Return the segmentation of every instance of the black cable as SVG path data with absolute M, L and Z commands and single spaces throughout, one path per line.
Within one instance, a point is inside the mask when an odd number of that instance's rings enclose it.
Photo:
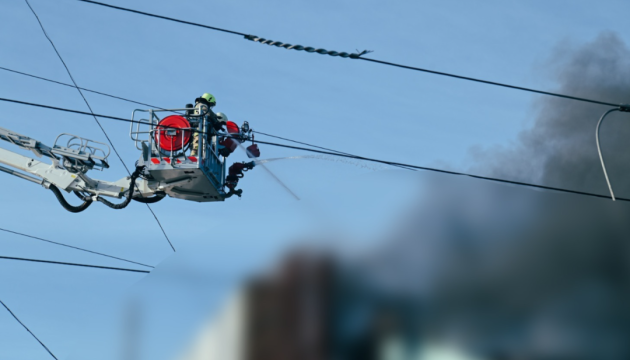
M 55 52 L 65 68 L 74 86 L 80 94 L 95 120 L 105 136 L 114 151 L 114 152 L 119 159 L 130 177 L 131 173 L 121 156 L 115 147 L 112 141 L 98 119 L 95 115 L 89 103 L 73 77 L 68 67 L 51 39 L 48 35 L 42 23 L 37 14 L 31 6 L 28 0 L 24 0 L 36 18 L 45 36 L 52 46 Z M 149 204 L 145 204 L 155 219 L 168 242 L 174 252 L 176 251 L 158 218 L 152 209 L 151 209 Z
M 82 267 L 95 268 L 109 270 L 123 271 L 132 272 L 145 273 L 149 273 L 152 271 L 144 270 L 112 267 L 93 265 L 77 263 L 71 263 L 54 261 L 35 259 L 0 256 L 0 259 L 23 261 L 35 262 L 62 265 L 75 266 Z
M 89 103 L 78 86 L 71 73 L 68 67 L 60 54 L 51 38 L 48 35 L 42 23 L 37 14 L 31 6 L 28 0 L 24 0 L 36 18 L 45 36 L 52 46 L 59 59 L 62 63 L 74 85 L 77 90 L 89 109 L 91 114 L 93 114 L 93 111 Z M 131 174 L 127 168 L 122 158 L 117 151 L 111 140 L 101 124 L 98 119 L 94 116 L 95 120 L 102 131 L 118 157 L 127 171 L 129 175 Z
M 595 197 L 608 199 L 608 196 L 594 193 L 584 192 L 528 183 L 514 181 L 488 177 L 445 170 L 401 163 L 376 159 L 353 155 L 345 155 L 345 154 L 287 145 L 256 140 L 256 142 L 268 145 L 312 152 L 334 156 L 337 156 L 380 163 L 395 166 L 402 166 L 415 169 L 444 173 L 454 175 L 461 175 L 481 179 L 512 184 L 517 185 L 556 191 Z M 3 101 L 32 106 L 62 111 L 86 115 L 92 115 L 92 114 L 80 111 L 26 102 L 4 98 L 0 98 L 0 101 Z M 94 114 L 94 116 L 120 121 L 133 123 L 138 122 L 127 119 L 105 115 Z M 630 199 L 624 198 L 616 198 L 617 200 L 630 202 Z M 225 135 L 227 138 L 232 136 Z M 203 132 L 198 133 L 203 134 Z
M 8 229 L 0 228 L 0 231 L 2 231 L 13 234 L 33 239 L 50 243 L 57 245 L 66 247 L 86 252 L 106 257 L 122 261 L 139 265 L 151 268 L 155 268 L 153 266 L 122 258 L 102 253 L 78 247 L 57 242 L 30 235 L 13 231 Z
M 316 148 L 341 154 L 352 155 L 351 154 L 328 148 L 314 145 L 273 135 L 264 133 L 259 131 L 252 131 L 255 133 L 283 140 Z M 102 95 L 118 99 L 129 102 L 147 106 L 163 110 L 162 108 L 152 105 L 143 103 L 109 94 L 84 88 L 80 88 L 83 90 Z M 73 85 L 64 83 L 49 79 L 44 78 L 30 74 L 2 67 L 0 69 L 39 79 L 75 88 Z M 114 118 L 101 115 L 96 116 L 120 120 L 123 118 Z M 416 169 L 400 166 L 399 167 L 407 169 L 416 170 Z M 146 201 L 150 203 L 158 202 L 160 200 L 154 199 L 157 201 Z M 53 109 L 60 110 L 59 108 L 49 107 Z M 428 73 L 433 71 L 427 70 Z M 482 79 L 478 81 L 484 82 Z M 1 99 L 5 101 L 9 99 Z M 535 92 L 538 90 L 531 90 Z M 24 102 L 17 102 L 25 104 Z M 370 58 L 365 60 L 371 60 Z M 129 119 L 123 119 L 126 121 Z M 575 100 L 580 100 L 576 98 Z M 575 99 L 570 97 L 568 98 Z M 451 74 L 444 74 L 447 75 Z
M 251 132 L 266 136 L 283 140 L 312 147 L 315 148 L 333 152 L 340 154 L 353 156 L 357 156 L 355 155 L 328 148 L 315 145 L 286 138 L 269 134 L 264 133 L 259 131 L 253 131 Z M 405 166 L 395 165 L 397 167 L 414 171 L 417 171 L 417 169 L 411 168 Z
M 14 317 L 17 322 L 33 336 L 40 344 L 54 359 L 58 360 L 58 358 L 53 354 L 49 348 L 44 345 L 42 341 L 37 338 L 37 336 L 15 315 L 5 303 L 0 300 L 0 304 L 2 304 L 9 313 Z
M 474 78 L 410 66 L 362 57 L 365 54 L 372 51 L 365 51 L 355 54 L 350 54 L 344 53 L 343 58 L 348 58 L 362 60 L 411 70 L 418 71 L 470 81 L 507 88 L 551 96 L 609 106 L 617 107 L 620 104 L 617 104 L 555 93 L 517 86 Z M 84 2 L 143 15 L 186 24 L 224 32 L 242 36 L 246 39 L 251 40 L 270 45 L 286 48 L 293 48 L 297 50 L 306 50 L 301 46 L 297 46 L 274 41 L 267 40 L 243 33 L 214 27 L 172 18 L 111 5 L 99 2 L 88 0 L 77 0 Z M 309 47 L 309 52 L 332 55 L 333 56 L 340 56 L 341 53 L 334 51 L 328 51 L 324 49 L 315 49 Z
M 100 114 L 96 114 L 88 112 L 77 110 L 69 109 L 40 104 L 11 99 L 4 98 L 0 98 L 0 101 L 2 101 L 24 105 L 54 110 L 65 112 L 73 113 L 83 115 L 92 116 L 129 123 L 138 124 L 151 124 L 142 121 L 136 120 L 132 120 L 124 118 L 119 117 Z M 158 125 L 162 128 L 181 130 L 180 128 L 171 126 L 163 125 Z M 208 133 L 201 131 L 195 130 L 195 132 L 204 135 Z
M 156 221 L 161 230 L 161 231 L 167 240 L 169 244 L 173 251 L 174 252 L 176 252 L 176 250 L 173 245 L 166 233 L 160 221 L 155 213 L 148 203 L 145 204 L 149 210 Z
M 176 22 L 205 28 L 209 29 L 223 32 L 243 36 L 247 36 L 248 34 L 238 32 L 220 28 L 192 22 L 177 19 L 163 16 L 144 12 L 130 9 L 116 6 L 98 2 L 89 0 L 78 0 L 80 1 L 107 7 L 115 9 L 134 13 L 143 15 L 162 19 Z
M 316 148 L 341 154 L 352 155 L 351 154 L 328 148 L 318 146 L 302 142 L 281 137 L 264 133 L 259 131 L 254 131 L 252 132 L 267 136 L 283 140 Z M 165 110 L 161 108 L 153 105 L 147 104 L 124 98 L 104 93 L 97 91 L 81 88 L 83 90 L 129 102 Z M 31 77 L 43 80 L 74 88 L 74 86 L 69 84 L 64 83 L 49 79 L 44 78 L 30 74 L 21 72 L 14 70 L 2 67 L 0 69 L 12 72 Z M 156 201 L 148 201 L 144 203 L 153 203 L 158 202 L 162 198 L 158 199 L 153 199 Z M 416 171 L 416 169 L 406 167 L 402 166 L 397 166 L 399 167 Z M 137 199 L 133 199 L 142 202 L 144 202 Z M 103 115 L 99 115 L 97 116 L 104 117 Z
M 270 137 L 287 141 L 312 147 L 341 154 L 349 155 L 353 155 L 351 154 L 332 149 L 319 146 L 315 145 L 286 138 L 261 132 L 260 131 L 252 130 L 253 133 L 259 134 Z
M 306 151 L 330 155 L 350 158 L 367 161 L 375 162 L 390 165 L 398 165 L 408 167 L 415 169 L 443 173 L 453 175 L 460 175 L 479 179 L 530 187 L 582 195 L 595 197 L 609 199 L 609 196 L 586 192 L 577 191 L 534 184 L 514 181 L 496 178 L 482 176 L 433 168 L 425 167 L 375 159 L 360 156 L 348 155 L 306 148 L 267 142 L 257 140 L 258 143 L 274 146 Z M 617 198 L 617 200 L 627 201 L 630 202 L 630 199 L 624 198 Z
M 92 116 L 93 115 L 102 118 L 133 123 L 138 123 L 141 121 L 133 121 L 128 119 L 117 117 L 105 115 L 95 114 L 83 111 L 76 110 L 56 107 L 46 105 L 27 102 L 16 100 L 4 98 L 0 98 L 0 101 L 10 102 L 25 105 L 55 110 L 73 113 Z
M 106 115 L 98 114 L 77 110 L 69 109 L 40 104 L 4 98 L 0 98 L 0 101 L 2 101 L 24 105 L 43 108 L 65 112 L 73 113 L 83 115 L 92 116 L 129 123 L 138 124 L 136 123 L 145 124 L 150 124 L 137 120 L 132 120 L 124 118 Z M 179 130 L 181 129 L 173 126 L 160 125 L 160 127 L 165 128 L 169 128 Z M 206 134 L 205 132 L 199 131 L 194 132 L 201 134 Z
M 79 87 L 81 90 L 101 95 L 128 102 L 146 106 L 162 110 L 166 110 L 159 107 L 129 99 L 113 95 L 98 91 L 87 89 L 88 88 Z M 75 86 L 70 84 L 50 79 L 19 71 L 3 67 L 0 67 L 0 70 L 3 70 L 30 77 L 49 82 L 69 87 L 75 88 Z
M 474 78 L 468 77 L 442 72 L 415 67 L 393 63 L 369 58 L 360 57 L 356 59 L 407 69 L 428 73 L 475 82 L 491 85 L 534 93 L 551 96 L 574 100 L 608 106 L 617 107 L 620 105 L 618 104 L 612 103 L 566 95 L 517 86 Z

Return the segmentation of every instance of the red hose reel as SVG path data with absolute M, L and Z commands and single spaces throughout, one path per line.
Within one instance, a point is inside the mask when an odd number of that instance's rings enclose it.
M 192 135 L 192 131 L 183 129 L 190 129 L 191 127 L 187 119 L 182 116 L 176 115 L 171 115 L 161 120 L 157 125 L 154 137 L 155 141 L 159 146 L 163 150 L 171 152 L 172 151 L 178 151 L 189 144 Z

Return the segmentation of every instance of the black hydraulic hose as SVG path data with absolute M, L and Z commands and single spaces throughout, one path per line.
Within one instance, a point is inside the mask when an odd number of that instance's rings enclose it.
M 74 213 L 78 213 L 83 211 L 87 209 L 92 203 L 92 199 L 84 199 L 84 203 L 78 206 L 74 206 L 68 203 L 61 192 L 54 184 L 50 184 L 49 189 L 54 193 L 58 200 L 61 205 L 68 211 Z
M 85 196 L 79 192 L 77 191 L 73 191 L 73 192 L 77 197 L 83 201 L 91 200 L 92 199 L 88 196 Z
M 160 201 L 166 197 L 166 193 L 156 193 L 154 197 L 150 197 L 133 198 L 133 200 L 141 203 L 149 204 L 156 203 Z
M 129 188 L 129 192 L 127 196 L 126 200 L 119 204 L 114 204 L 103 198 L 99 196 L 96 199 L 109 207 L 113 209 L 122 209 L 128 206 L 132 199 L 135 186 L 136 179 L 138 178 L 145 167 L 140 165 L 132 174 Z

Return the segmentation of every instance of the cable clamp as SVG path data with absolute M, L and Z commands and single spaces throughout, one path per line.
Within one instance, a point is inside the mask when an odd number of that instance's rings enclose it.
M 353 59 L 357 59 L 361 57 L 363 55 L 374 52 L 373 50 L 364 50 L 360 52 L 357 50 L 356 49 L 357 53 L 351 54 L 348 56 Z
M 618 110 L 622 112 L 630 112 L 630 104 L 623 104 L 619 105 L 619 106 Z

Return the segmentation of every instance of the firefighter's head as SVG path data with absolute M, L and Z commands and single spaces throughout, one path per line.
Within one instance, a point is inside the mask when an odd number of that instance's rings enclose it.
M 221 112 L 217 112 L 216 115 L 218 121 L 221 122 L 227 123 L 228 119 L 227 115 Z
M 208 93 L 204 93 L 200 98 L 205 100 L 208 104 L 208 105 L 212 107 L 216 105 L 216 100 L 214 96 L 212 94 Z

